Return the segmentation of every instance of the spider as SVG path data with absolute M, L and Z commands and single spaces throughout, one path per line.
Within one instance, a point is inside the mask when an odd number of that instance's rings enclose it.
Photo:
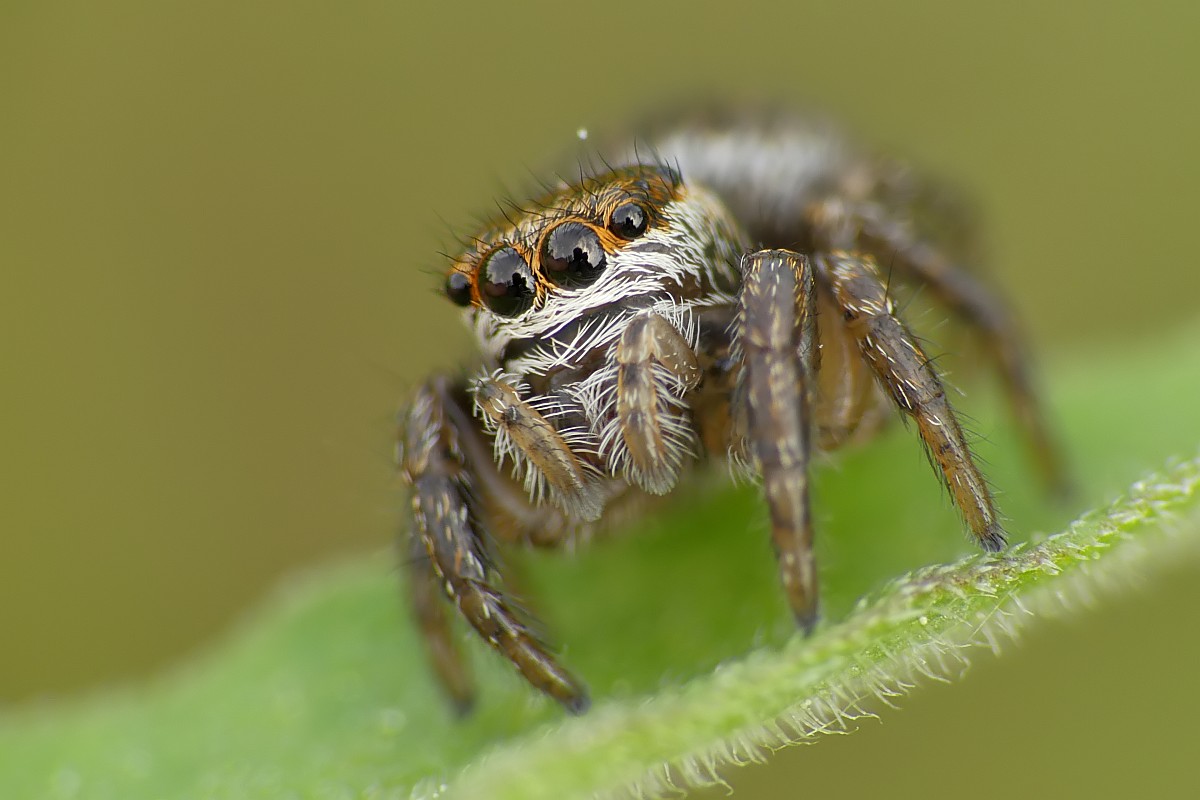
M 611 518 L 634 497 L 669 493 L 702 462 L 721 459 L 760 482 L 783 589 L 801 630 L 812 630 L 819 606 L 808 476 L 813 455 L 869 438 L 896 409 L 912 423 L 972 538 L 987 552 L 1006 545 L 998 508 L 936 369 L 893 303 L 890 281 L 922 289 L 974 332 L 1002 377 L 1016 417 L 1047 480 L 1059 483 L 1063 472 L 1035 397 L 1019 337 L 1004 305 L 953 257 L 952 241 L 969 233 L 959 208 L 902 164 L 861 151 L 826 124 L 789 116 L 737 116 L 670 128 L 652 140 L 651 159 L 635 152 L 547 188 L 545 195 L 490 225 L 467 245 L 445 275 L 444 295 L 462 310 L 482 349 L 482 364 L 470 379 L 438 374 L 419 387 L 402 417 L 397 463 L 411 494 L 409 570 L 413 607 L 435 672 L 452 702 L 465 712 L 475 693 L 451 634 L 446 601 L 534 687 L 577 714 L 589 706 L 587 691 L 532 631 L 535 627 L 507 594 L 491 553 L 498 543 L 557 546 Z

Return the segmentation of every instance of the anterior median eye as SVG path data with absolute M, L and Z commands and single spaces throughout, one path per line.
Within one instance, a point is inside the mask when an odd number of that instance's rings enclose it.
M 503 247 L 490 254 L 480 266 L 479 277 L 480 295 L 485 305 L 494 312 L 503 316 L 516 316 L 528 309 L 532 304 L 535 296 L 533 275 L 529 267 L 519 253 L 513 247 Z
M 638 237 L 645 233 L 649 223 L 649 216 L 645 209 L 639 204 L 634 202 L 626 202 L 617 207 L 610 216 L 609 228 L 612 232 L 624 239 L 630 240 Z
M 546 277 L 557 285 L 566 286 L 580 286 L 592 283 L 606 266 L 606 255 L 598 235 L 592 228 L 580 222 L 568 221 L 557 226 L 545 237 L 542 246 L 541 263 Z

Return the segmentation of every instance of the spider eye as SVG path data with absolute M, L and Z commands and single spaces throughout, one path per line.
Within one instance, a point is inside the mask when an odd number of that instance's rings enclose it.
M 446 280 L 444 290 L 446 295 L 454 304 L 465 307 L 471 303 L 471 284 L 470 277 L 462 272 L 455 271 L 450 273 Z
M 497 314 L 504 316 L 515 316 L 530 308 L 534 299 L 534 280 L 531 270 L 519 253 L 513 247 L 503 247 L 490 254 L 480 266 L 480 295 L 485 305 Z
M 627 240 L 635 239 L 645 233 L 649 223 L 649 215 L 643 206 L 634 202 L 626 202 L 617 207 L 610 216 L 609 228 L 613 233 Z
M 598 235 L 592 228 L 579 222 L 569 221 L 558 225 L 545 237 L 542 247 L 541 262 L 547 278 L 559 286 L 582 286 L 594 282 L 606 265 L 606 255 Z

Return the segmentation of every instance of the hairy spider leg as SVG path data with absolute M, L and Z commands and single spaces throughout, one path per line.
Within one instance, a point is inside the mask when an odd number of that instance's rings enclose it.
M 916 423 L 921 438 L 972 534 L 984 549 L 995 552 L 1004 546 L 1005 538 L 991 491 L 978 466 L 936 371 L 908 328 L 896 315 L 885 285 L 871 257 L 837 251 L 815 258 L 816 268 L 828 284 L 842 312 L 846 327 L 858 343 L 860 351 L 895 404 Z
M 703 373 L 688 342 L 668 320 L 649 310 L 633 318 L 623 332 L 616 346 L 617 375 L 616 418 L 625 447 L 615 449 L 620 463 L 613 465 L 613 472 L 623 471 L 629 479 L 653 494 L 665 494 L 673 489 L 678 479 L 684 457 L 695 451 L 695 435 L 690 422 L 681 412 L 677 398 L 697 387 Z
M 538 499 L 544 491 L 569 515 L 582 521 L 595 521 L 601 516 L 605 500 L 600 483 L 600 475 L 594 464 L 584 459 L 566 438 L 566 432 L 559 430 L 535 407 L 521 398 L 519 390 L 498 376 L 480 379 L 475 385 L 475 401 L 488 427 L 496 436 L 497 455 L 513 459 L 517 467 L 527 466 L 527 489 L 531 497 Z
M 424 644 L 438 680 L 444 688 L 459 715 L 466 715 L 473 708 L 475 697 L 474 687 L 467 665 L 453 639 L 441 585 L 423 541 L 417 536 L 409 536 L 406 561 L 413 612 Z
M 928 287 L 937 300 L 963 320 L 980 340 L 999 371 L 1011 407 L 1044 482 L 1056 493 L 1069 493 L 1070 484 L 1060 448 L 1051 434 L 1033 384 L 1026 347 L 1015 322 L 1005 305 L 973 275 L 944 256 L 938 248 L 916 237 L 908 226 L 893 219 L 878 204 L 864 203 L 848 207 L 832 201 L 815 214 L 824 230 L 854 231 L 853 239 L 842 236 L 828 243 L 831 247 L 869 252 Z
M 444 378 L 422 387 L 414 399 L 406 422 L 401 457 L 401 474 L 412 489 L 412 525 L 409 531 L 427 555 L 427 563 L 458 610 L 479 635 L 516 667 L 527 681 L 574 713 L 582 713 L 590 704 L 583 686 L 557 663 L 513 609 L 511 601 L 491 579 L 478 514 L 474 513 L 471 489 L 473 472 L 459 444 L 463 434 L 455 425 L 445 406 L 450 394 Z M 462 665 L 450 662 L 447 670 L 437 658 L 443 654 L 436 639 L 430 642 L 435 667 L 443 684 L 459 704 L 471 700 L 458 684 Z M 414 582 L 414 592 L 424 592 L 421 582 Z M 435 629 L 435 637 L 444 636 Z
M 535 506 L 522 486 L 499 471 L 494 456 L 494 444 L 471 414 L 473 401 L 464 381 L 450 385 L 442 381 L 437 384 L 443 392 L 442 408 L 448 423 L 458 434 L 458 444 L 472 480 L 471 487 L 473 500 L 479 504 L 479 517 L 488 521 L 487 532 L 493 540 L 511 543 L 522 543 L 541 548 L 558 548 L 568 543 L 575 528 L 560 510 L 552 506 Z
M 747 452 L 761 477 L 770 518 L 772 540 L 779 562 L 782 583 L 791 608 L 801 628 L 810 632 L 817 618 L 818 590 L 814 555 L 808 472 L 811 453 L 813 394 L 817 353 L 816 288 L 813 271 L 806 257 L 786 250 L 760 251 L 742 257 L 742 283 L 738 299 L 734 356 L 742 368 L 735 396 L 744 410 L 744 439 Z

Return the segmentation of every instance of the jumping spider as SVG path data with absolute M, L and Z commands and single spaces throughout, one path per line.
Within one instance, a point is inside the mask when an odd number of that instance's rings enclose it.
M 482 348 L 483 364 L 470 381 L 436 375 L 418 390 L 403 418 L 398 461 L 412 498 L 409 568 L 416 616 L 441 683 L 461 710 L 469 707 L 474 691 L 452 639 L 443 594 L 482 638 L 512 663 L 529 683 L 576 713 L 588 707 L 586 690 L 535 637 L 502 588 L 488 552 L 497 541 L 555 546 L 599 522 L 634 495 L 666 495 L 698 462 L 723 458 L 761 481 L 784 590 L 801 629 L 810 630 L 818 613 L 808 475 L 813 450 L 828 451 L 872 435 L 894 407 L 912 420 L 968 531 L 985 551 L 999 551 L 1006 541 L 992 495 L 934 366 L 893 305 L 890 282 L 920 288 L 968 325 L 993 360 L 1039 467 L 1052 482 L 1062 475 L 1032 390 L 1018 337 L 1006 309 L 981 282 L 956 264 L 946 243 L 964 231 L 959 211 L 902 165 L 858 152 L 830 128 L 792 118 L 742 119 L 676 129 L 651 141 L 652 159 L 633 155 L 559 185 L 478 235 L 448 270 L 443 293 L 463 311 Z M 919 223 L 928 216 L 951 237 L 928 236 Z

